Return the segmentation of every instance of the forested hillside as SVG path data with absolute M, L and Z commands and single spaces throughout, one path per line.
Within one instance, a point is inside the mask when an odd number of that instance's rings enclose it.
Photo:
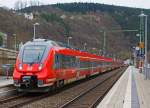
M 128 7 L 124 7 L 109 5 L 94 3 L 68 3 L 63 4 L 57 4 L 53 5 L 53 6 L 61 9 L 65 11 L 72 12 L 77 12 L 77 13 L 79 12 L 84 14 L 88 12 L 93 12 L 97 13 L 98 12 L 102 12 L 107 13 L 114 18 L 119 25 L 120 23 L 121 28 L 124 29 L 135 29 L 139 30 L 140 24 L 139 25 L 140 21 L 140 20 L 139 16 L 142 10 L 146 15 L 150 16 L 148 15 L 150 15 L 150 10 L 146 9 L 132 8 Z M 127 33 L 123 33 L 131 40 L 131 42 L 135 43 L 136 40 L 137 42 L 137 36 L 136 38 L 135 33 L 130 33 L 132 32 L 128 33 L 126 32 Z M 150 19 L 148 16 L 148 27 L 150 27 Z M 150 29 L 148 29 L 148 34 L 150 34 Z M 150 45 L 149 43 L 149 47 L 150 49 Z M 150 40 L 150 38 L 147 39 Z
M 108 56 L 114 55 L 118 57 L 124 58 L 128 58 L 131 54 L 129 52 L 133 46 L 137 45 L 138 39 L 136 36 L 137 32 L 109 32 L 112 30 L 118 30 L 120 31 L 126 29 L 139 29 L 139 19 L 138 15 L 141 13 L 141 9 L 114 6 L 110 5 L 99 4 L 89 3 L 68 3 L 64 4 L 47 5 L 39 6 L 34 6 L 28 7 L 15 11 L 6 10 L 2 9 L 0 11 L 0 16 L 1 24 L 0 28 L 1 32 L 8 33 L 11 38 L 13 34 L 16 34 L 18 43 L 22 41 L 25 42 L 29 40 L 32 40 L 33 36 L 33 24 L 37 22 L 41 25 L 36 27 L 36 38 L 44 38 L 51 39 L 56 41 L 67 42 L 68 37 L 70 36 L 73 38 L 70 40 L 70 44 L 83 50 L 85 42 L 87 44 L 86 49 L 91 52 L 100 53 L 103 49 L 104 35 L 104 31 L 106 31 L 106 49 Z M 35 19 L 31 20 L 24 19 L 24 13 L 33 13 Z M 148 14 L 149 10 L 144 10 L 145 13 Z M 5 21 L 2 20 L 5 19 Z

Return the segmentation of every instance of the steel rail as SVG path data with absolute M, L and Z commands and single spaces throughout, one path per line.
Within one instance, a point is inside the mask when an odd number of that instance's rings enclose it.
M 109 80 L 113 77 L 117 75 L 119 73 L 116 73 L 108 77 L 99 83 L 85 91 L 86 92 L 83 92 L 71 100 L 59 107 L 61 108 L 65 108 L 71 104 L 78 100 L 82 97 L 87 94 L 92 90 L 93 90 L 101 85 Z

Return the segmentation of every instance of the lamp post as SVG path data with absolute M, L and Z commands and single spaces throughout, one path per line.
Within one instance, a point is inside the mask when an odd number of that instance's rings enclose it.
M 70 41 L 72 38 L 70 35 L 68 38 L 68 47 L 70 45 Z
M 136 34 L 136 37 L 140 38 L 139 39 L 140 44 L 142 42 L 141 35 L 142 34 Z M 141 55 L 141 50 L 140 53 Z
M 36 35 L 36 26 L 41 25 L 38 23 L 34 23 L 36 24 L 33 24 L 34 29 L 34 33 L 33 40 L 35 39 Z
M 145 79 L 147 79 L 147 65 L 148 67 L 147 58 L 147 17 L 149 16 L 145 15 L 142 11 L 140 15 L 139 14 L 140 18 L 145 18 L 144 25 L 145 25 L 144 29 L 145 27 L 144 33 L 145 31 L 145 40 L 144 38 L 145 42 L 145 53 L 144 66 L 145 67 L 144 71 L 145 75 Z
M 103 30 L 98 31 L 103 33 L 103 47 L 102 50 L 103 48 L 102 55 L 105 56 L 106 50 L 106 32 L 107 31 Z
M 103 40 L 103 56 L 105 56 L 106 50 L 106 32 L 104 30 L 103 34 L 104 32 L 103 37 L 104 35 Z
M 87 43 L 84 43 L 84 50 L 86 50 Z
M 19 51 L 23 45 L 23 42 L 20 42 L 19 47 Z
M 147 73 L 148 75 L 147 69 L 148 65 L 147 58 L 147 15 L 145 15 L 145 60 L 146 72 L 146 80 L 148 76 Z
M 16 38 L 16 34 L 13 34 L 14 38 L 14 46 L 15 52 L 17 49 L 17 45 L 16 47 L 17 42 Z
M 102 55 L 102 50 L 100 49 L 99 51 L 99 55 Z

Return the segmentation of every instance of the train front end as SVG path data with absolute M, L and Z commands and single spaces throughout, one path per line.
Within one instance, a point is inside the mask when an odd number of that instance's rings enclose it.
M 15 86 L 16 86 L 18 91 L 23 92 L 45 92 L 49 91 L 51 86 L 54 84 L 55 80 L 55 75 L 52 69 L 53 58 L 52 57 L 53 53 L 52 46 L 50 43 L 51 42 L 39 41 L 30 41 L 32 42 L 28 42 L 22 46 L 22 47 L 17 58 L 13 75 L 14 85 Z

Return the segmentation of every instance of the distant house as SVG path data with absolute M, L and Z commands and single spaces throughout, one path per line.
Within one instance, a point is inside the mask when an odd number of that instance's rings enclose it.
M 3 47 L 7 47 L 7 34 L 0 32 L 0 46 Z
M 63 15 L 60 16 L 60 18 L 65 19 L 67 16 L 63 14 Z
M 24 13 L 24 17 L 29 20 L 33 20 L 34 17 L 33 13 L 29 13 L 28 15 L 28 13 Z

